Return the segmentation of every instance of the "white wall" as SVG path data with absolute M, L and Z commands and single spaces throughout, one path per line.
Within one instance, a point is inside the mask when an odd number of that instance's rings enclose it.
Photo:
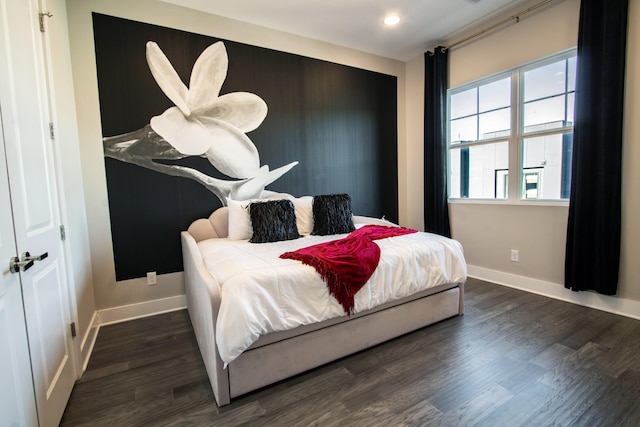
M 624 122 L 624 133 L 622 183 L 622 229 L 621 262 L 619 289 L 621 295 L 634 300 L 640 300 L 640 250 L 640 198 L 640 123 L 637 118 L 640 117 L 640 85 L 637 80 L 640 75 L 640 0 L 629 0 L 629 20 L 627 54 L 625 115 Z
M 66 230 L 66 240 L 64 245 L 68 279 L 71 296 L 71 303 L 73 319 L 76 324 L 77 337 L 75 342 L 80 364 L 85 364 L 97 332 L 93 320 L 96 313 L 90 252 L 80 154 L 80 143 L 77 127 L 70 53 L 67 19 L 64 0 L 47 0 L 46 7 L 53 16 L 45 20 L 46 30 L 44 35 L 48 53 L 47 58 L 52 96 L 51 109 L 56 136 L 54 146 L 60 185 L 61 217 Z
M 568 206 L 542 206 L 538 207 L 459 202 L 451 204 L 450 210 L 453 236 L 462 242 L 465 247 L 468 263 L 475 266 L 536 278 L 558 284 L 563 283 L 565 238 Z M 450 51 L 450 87 L 455 87 L 555 53 L 576 46 L 580 0 L 566 0 L 522 18 L 520 22 L 511 24 L 496 32 Z M 520 250 L 520 263 L 513 263 L 509 260 L 511 248 Z
M 404 78 L 405 63 L 316 41 L 265 28 L 191 10 L 154 0 L 67 0 L 67 5 L 79 133 L 82 144 L 81 158 L 89 229 L 96 305 L 102 309 L 174 297 L 185 293 L 181 273 L 158 276 L 158 286 L 147 287 L 145 278 L 116 282 L 113 257 L 101 131 L 91 12 L 96 12 L 216 37 L 301 55 L 393 75 L 398 77 L 398 147 L 400 160 L 399 213 L 401 220 L 407 216 L 405 209 L 407 189 L 403 187 L 407 180 L 402 158 L 406 157 Z
M 405 177 L 399 176 L 400 187 L 403 187 L 402 178 L 406 179 L 403 186 L 408 189 L 405 199 L 405 216 L 400 216 L 401 225 L 416 229 L 424 229 L 424 146 L 424 59 L 422 55 L 406 63 L 406 87 L 405 91 L 407 103 L 406 112 L 407 135 L 406 156 L 399 157 L 399 161 L 404 161 L 405 167 L 399 166 L 400 170 L 406 170 Z
M 489 273 L 495 278 L 533 283 L 524 287 L 537 292 L 536 286 L 540 285 L 540 291 L 560 298 L 578 301 L 592 296 L 576 296 L 563 288 L 564 276 L 564 258 L 568 206 L 530 206 L 460 201 L 449 204 L 453 236 L 463 244 L 470 271 Z M 505 27 L 452 49 L 450 53 L 450 87 L 454 87 L 566 49 L 576 45 L 580 0 L 557 1 Z M 622 250 L 618 300 L 626 300 L 639 314 L 640 288 L 640 225 L 636 219 L 640 216 L 640 151 L 640 123 L 633 119 L 640 114 L 640 86 L 632 76 L 640 76 L 640 0 L 630 0 L 624 140 L 622 228 Z M 423 70 L 422 57 L 417 57 L 407 63 L 407 157 L 422 158 L 422 132 L 420 118 L 423 113 Z M 422 198 L 423 187 L 420 181 L 414 183 L 407 195 L 409 226 L 422 226 L 422 204 L 416 201 Z M 418 176 L 422 165 L 408 161 L 408 176 Z M 520 250 L 520 263 L 510 262 L 511 248 Z M 602 298 L 602 304 L 609 306 L 621 305 L 616 299 Z

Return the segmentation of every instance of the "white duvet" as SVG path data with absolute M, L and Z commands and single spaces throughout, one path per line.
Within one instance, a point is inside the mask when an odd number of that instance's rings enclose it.
M 341 238 L 347 235 L 328 236 L 306 236 L 299 239 L 272 243 L 254 244 L 245 240 L 213 239 L 203 241 L 198 244 L 208 270 L 221 286 L 222 300 L 217 320 L 216 340 L 220 355 L 226 366 L 237 357 L 262 335 L 270 332 L 281 331 L 345 315 L 344 309 L 328 291 L 327 285 L 313 267 L 305 265 L 298 261 L 278 258 L 282 253 L 319 243 Z M 381 247 L 380 262 L 370 279 L 356 295 L 354 313 L 369 309 L 387 302 L 409 296 L 419 291 L 447 283 L 466 281 L 467 272 L 462 247 L 457 241 L 433 234 L 420 232 L 407 235 L 388 238 L 374 241 Z

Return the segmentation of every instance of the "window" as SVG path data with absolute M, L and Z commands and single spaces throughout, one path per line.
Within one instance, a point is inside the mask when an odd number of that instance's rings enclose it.
M 449 91 L 449 198 L 524 200 L 568 200 L 570 190 L 576 58 L 575 49 Z

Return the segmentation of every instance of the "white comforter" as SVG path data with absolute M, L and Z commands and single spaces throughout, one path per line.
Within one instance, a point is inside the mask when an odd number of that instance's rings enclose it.
M 345 315 L 343 307 L 329 294 L 327 286 L 313 267 L 307 266 L 298 261 L 278 258 L 282 253 L 319 243 L 341 238 L 347 235 L 307 236 L 299 239 L 274 243 L 252 244 L 245 240 L 212 239 L 203 241 L 198 244 L 208 270 L 221 286 L 222 301 L 217 320 L 216 339 L 220 355 L 225 365 L 231 362 L 263 334 L 276 331 L 281 331 Z M 457 241 L 429 233 L 420 232 L 374 241 L 381 247 L 381 258 L 378 266 L 367 283 L 355 296 L 355 313 L 377 306 L 389 301 L 406 297 L 419 291 L 446 283 L 465 281 L 467 272 L 462 247 Z

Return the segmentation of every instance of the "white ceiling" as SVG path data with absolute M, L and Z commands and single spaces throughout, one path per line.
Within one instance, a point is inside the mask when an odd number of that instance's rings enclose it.
M 446 41 L 450 41 L 457 35 L 466 35 L 470 31 L 495 22 L 497 18 L 517 13 L 531 4 L 531 0 L 162 0 L 167 2 L 221 16 L 283 31 L 399 60 L 406 61 Z M 382 21 L 389 12 L 400 15 L 401 21 L 396 27 L 385 27 Z

